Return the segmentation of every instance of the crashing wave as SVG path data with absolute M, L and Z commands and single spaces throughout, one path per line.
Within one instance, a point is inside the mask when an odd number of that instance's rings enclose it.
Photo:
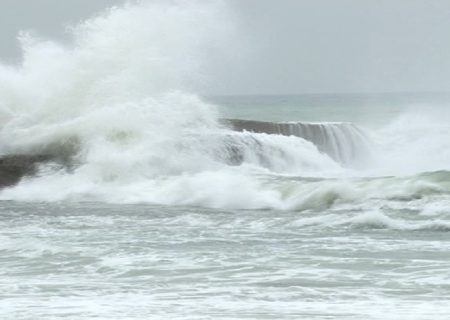
M 282 123 L 232 119 L 224 121 L 233 129 L 239 131 L 244 131 L 300 137 L 311 142 L 316 145 L 319 150 L 327 154 L 335 160 L 341 163 L 348 165 L 355 164 L 356 162 L 367 158 L 370 153 L 369 144 L 369 140 L 362 130 L 352 123 L 320 123 L 288 122 Z

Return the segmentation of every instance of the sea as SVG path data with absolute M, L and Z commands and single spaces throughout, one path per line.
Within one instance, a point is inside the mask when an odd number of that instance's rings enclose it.
M 17 185 L 0 189 L 0 319 L 269 319 L 448 320 L 450 313 L 450 94 L 438 93 L 231 95 L 215 96 L 194 94 L 183 86 L 180 79 L 190 80 L 192 63 L 186 65 L 184 57 L 198 57 L 201 39 L 209 43 L 211 29 L 195 21 L 217 25 L 217 11 L 189 3 L 181 8 L 168 3 L 144 4 L 119 7 L 79 24 L 73 31 L 72 46 L 26 36 L 23 40 L 24 54 L 22 66 L 0 65 L 0 155 L 47 154 L 67 160 L 41 164 L 36 175 L 24 177 Z M 230 129 L 228 119 L 252 120 L 267 123 L 316 128 L 333 143 L 333 153 L 326 149 L 313 130 L 307 139 L 294 132 L 279 134 Z M 201 36 L 192 43 L 191 31 Z M 348 160 L 334 156 L 336 150 Z

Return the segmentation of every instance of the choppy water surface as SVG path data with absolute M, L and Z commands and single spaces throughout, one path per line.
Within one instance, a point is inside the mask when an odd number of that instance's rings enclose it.
M 190 92 L 191 84 L 203 72 L 202 63 L 207 52 L 228 52 L 232 14 L 223 2 L 202 2 L 142 1 L 111 9 L 71 29 L 72 44 L 60 44 L 23 35 L 23 63 L 17 67 L 0 64 L 0 157 L 43 155 L 52 162 L 40 165 L 35 175 L 24 177 L 19 184 L 0 189 L 0 319 L 375 319 L 449 319 L 450 284 L 450 120 L 448 95 L 323 95 L 222 97 L 204 99 Z M 289 124 L 244 122 L 238 131 L 224 125 L 226 118 L 294 122 Z M 245 130 L 249 123 L 262 130 Z
M 157 207 L 145 205 L 107 205 L 95 203 L 77 204 L 56 204 L 3 202 L 1 206 L 0 282 L 1 286 L 0 313 L 3 319 L 212 319 L 447 319 L 449 313 L 448 298 L 450 291 L 449 262 L 450 241 L 448 237 L 450 218 L 448 212 L 429 216 L 413 210 L 385 210 L 374 212 L 342 209 L 322 212 L 215 210 L 190 207 Z M 431 220 L 446 220 L 447 225 L 431 224 Z

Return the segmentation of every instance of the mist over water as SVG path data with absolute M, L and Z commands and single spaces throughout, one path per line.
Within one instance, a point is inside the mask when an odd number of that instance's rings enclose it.
M 306 174 L 338 166 L 309 143 L 296 138 L 231 133 L 220 124 L 216 108 L 186 91 L 187 83 L 200 76 L 202 54 L 219 41 L 227 24 L 226 6 L 221 3 L 206 4 L 202 2 L 167 4 L 157 2 L 153 4 L 130 5 L 123 8 L 115 8 L 74 28 L 74 45 L 68 49 L 56 43 L 40 40 L 27 35 L 22 36 L 24 55 L 23 65 L 17 69 L 5 67 L 1 89 L 3 120 L 1 149 L 4 154 L 25 153 L 52 153 L 73 152 L 77 154 L 78 165 L 69 172 L 44 168 L 41 176 L 2 193 L 3 199 L 38 200 L 95 200 L 115 202 L 139 201 L 170 204 L 190 203 L 201 205 L 218 202 L 220 206 L 243 207 L 266 207 L 270 204 L 255 205 L 258 201 L 251 200 L 251 205 L 229 203 L 228 199 L 211 201 L 201 194 L 206 190 L 221 188 L 233 188 L 245 180 L 253 197 L 259 193 L 259 187 L 246 165 L 258 170 Z M 229 151 L 220 136 L 225 136 L 228 141 L 240 148 L 244 158 L 242 169 L 231 168 L 223 161 Z M 184 190 L 186 182 L 190 185 L 188 190 L 203 199 L 192 201 L 192 196 L 174 196 L 180 188 Z M 223 180 L 230 181 L 229 186 L 223 184 Z
M 185 313 L 196 319 L 216 318 L 369 319 L 407 319 L 418 318 L 445 319 L 450 311 L 444 302 L 450 292 L 447 272 L 449 243 L 445 237 L 450 228 L 450 128 L 446 97 L 427 95 L 337 95 L 202 97 L 196 91 L 207 79 L 209 56 L 233 52 L 233 37 L 238 37 L 232 7 L 221 1 L 159 1 L 134 3 L 112 8 L 72 28 L 72 44 L 63 44 L 22 33 L 23 62 L 20 66 L 0 64 L 0 155 L 45 154 L 70 158 L 70 164 L 58 162 L 42 164 L 37 175 L 23 178 L 18 185 L 0 190 L 1 257 L 4 292 L 0 297 L 1 314 L 29 320 L 36 314 L 47 319 L 72 318 L 182 318 Z M 226 119 L 264 120 L 280 134 L 232 130 Z M 32 306 L 49 302 L 47 307 Z
M 23 181 L 19 186 L 2 192 L 2 199 L 39 200 L 95 200 L 113 202 L 143 202 L 169 204 L 193 204 L 204 206 L 250 208 L 293 208 L 277 188 L 268 190 L 255 172 L 267 174 L 285 174 L 303 177 L 341 177 L 410 174 L 448 169 L 447 124 L 436 121 L 431 112 L 423 119 L 421 114 L 401 115 L 384 119 L 382 127 L 365 133 L 374 138 L 372 159 L 365 158 L 365 163 L 353 163 L 353 168 L 332 160 L 314 145 L 300 138 L 248 133 L 231 132 L 218 121 L 222 115 L 215 106 L 190 93 L 189 86 L 202 78 L 202 65 L 206 52 L 219 48 L 223 39 L 229 40 L 232 16 L 231 9 L 221 2 L 195 1 L 191 3 L 166 3 L 162 2 L 135 4 L 109 10 L 73 28 L 73 44 L 66 46 L 25 34 L 21 36 L 24 57 L 20 67 L 2 66 L 0 93 L 1 100 L 2 136 L 0 149 L 3 154 L 26 153 L 76 153 L 77 164 L 71 170 L 43 168 L 41 176 Z M 326 105 L 316 106 L 316 120 L 326 121 L 331 108 L 341 108 L 343 102 L 325 98 Z M 344 150 L 354 132 L 344 133 L 330 131 L 329 136 L 337 136 L 333 152 L 357 152 Z M 241 185 L 245 180 L 248 204 L 231 201 L 235 185 Z M 242 154 L 241 164 L 237 167 L 229 164 L 230 144 Z M 366 119 L 379 114 L 375 104 L 373 112 L 364 108 Z M 353 113 L 350 107 L 339 111 L 343 119 Z M 256 115 L 263 104 L 254 108 L 241 108 Z M 301 110 L 296 119 L 292 111 L 290 121 L 303 121 Z M 261 201 L 261 195 L 268 191 L 273 199 Z M 276 102 L 268 109 L 277 114 L 278 106 Z M 179 197 L 179 189 L 187 191 L 187 195 Z M 209 196 L 210 189 L 222 191 Z M 226 199 L 208 199 L 222 197 Z

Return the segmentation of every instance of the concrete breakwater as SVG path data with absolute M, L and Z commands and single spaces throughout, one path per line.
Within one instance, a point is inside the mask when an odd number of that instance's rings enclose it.
M 49 155 L 23 155 L 11 155 L 5 156 L 0 158 L 0 187 L 3 187 L 13 185 L 19 182 L 23 177 L 27 176 L 31 176 L 36 174 L 39 164 L 51 161 L 53 157 Z
M 336 161 L 345 165 L 350 165 L 368 155 L 369 151 L 369 143 L 368 139 L 362 130 L 352 123 L 338 122 L 313 123 L 295 122 L 271 122 L 248 120 L 232 119 L 228 119 L 223 122 L 235 131 L 246 131 L 258 133 L 275 134 L 300 137 L 313 143 L 322 152 L 327 154 Z
M 291 136 L 296 136 L 312 142 L 320 151 L 326 154 L 336 161 L 344 165 L 352 165 L 355 161 L 368 154 L 368 141 L 364 133 L 357 127 L 350 123 L 311 123 L 293 122 L 279 123 L 248 120 L 227 119 L 222 121 L 226 126 L 235 131 L 244 131 L 269 134 Z M 53 151 L 48 153 L 36 154 L 17 154 L 0 156 L 0 188 L 15 185 L 24 177 L 35 175 L 38 171 L 40 165 L 51 162 L 60 164 L 64 167 L 68 168 L 73 165 L 76 152 L 76 146 L 71 145 L 59 147 L 57 152 Z M 223 140 L 219 140 L 219 143 L 229 144 L 232 157 L 232 161 L 225 161 L 233 165 L 238 165 L 243 161 L 239 161 L 242 151 L 225 137 Z M 260 148 L 259 153 L 264 153 L 264 148 Z M 254 138 L 254 143 L 259 144 L 258 140 Z M 260 157 L 264 157 L 264 154 L 260 154 Z

